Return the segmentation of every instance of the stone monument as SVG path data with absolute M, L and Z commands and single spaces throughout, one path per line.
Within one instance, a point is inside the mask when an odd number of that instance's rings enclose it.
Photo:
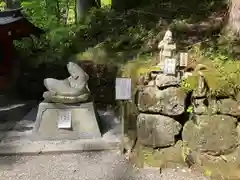
M 44 98 L 46 102 L 62 103 L 66 104 L 73 103 L 85 102 L 88 100 L 90 93 L 87 82 L 89 78 L 89 77 L 77 64 L 70 62 L 67 65 L 68 72 L 69 72 L 71 76 L 63 80 L 59 80 L 51 78 L 48 78 L 44 80 L 44 84 L 48 91 L 46 91 L 43 95 Z
M 51 78 L 47 78 L 44 80 L 44 84 L 47 90 L 49 90 L 43 93 L 44 101 L 39 104 L 36 123 L 34 131 L 40 137 L 44 139 L 66 139 L 97 138 L 101 137 L 100 129 L 99 128 L 97 118 L 97 113 L 95 109 L 94 104 L 91 100 L 90 96 L 90 92 L 88 86 L 88 82 L 89 76 L 76 64 L 72 62 L 67 63 L 67 68 L 70 75 L 69 77 L 63 80 L 59 80 Z
M 162 71 L 164 68 L 164 64 L 165 66 L 166 61 L 173 61 L 174 59 L 173 60 L 174 54 L 175 49 L 176 51 L 176 45 L 177 44 L 173 43 L 172 32 L 169 30 L 168 29 L 164 36 L 163 40 L 159 42 L 158 47 L 159 51 L 160 49 L 159 56 L 159 61 L 158 68 L 159 66 Z M 176 65 L 176 62 L 175 63 Z

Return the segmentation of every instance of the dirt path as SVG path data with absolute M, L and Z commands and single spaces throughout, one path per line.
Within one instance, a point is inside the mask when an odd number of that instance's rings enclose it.
M 164 170 L 160 176 L 160 171 L 151 169 L 139 170 L 134 169 L 126 160 L 115 151 L 104 151 L 100 152 L 90 152 L 75 154 L 42 155 L 40 156 L 28 156 L 20 157 L 16 156 L 6 157 L 0 157 L 0 180 L 159 180 L 207 180 L 207 179 L 199 175 L 194 174 L 187 172 L 178 171 L 169 169 L 170 170 Z

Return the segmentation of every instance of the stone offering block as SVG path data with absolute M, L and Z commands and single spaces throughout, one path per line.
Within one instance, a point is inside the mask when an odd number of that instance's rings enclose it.
M 93 102 L 70 105 L 54 103 L 49 103 L 43 102 L 39 104 L 39 105 L 36 123 L 34 129 L 34 133 L 42 139 L 50 140 L 50 139 L 54 140 L 65 139 L 85 139 L 100 138 L 101 135 L 97 119 L 97 111 L 95 110 Z

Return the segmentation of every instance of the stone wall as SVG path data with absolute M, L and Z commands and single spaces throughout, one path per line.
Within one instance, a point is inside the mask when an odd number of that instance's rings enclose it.
M 137 120 L 137 129 L 139 141 L 146 146 L 150 146 L 156 148 L 167 147 L 175 144 L 175 136 L 177 136 L 182 128 L 182 124 L 177 120 L 180 116 L 184 114 L 186 107 L 186 101 L 187 95 L 179 86 L 179 81 L 176 77 L 172 76 L 168 76 L 163 74 L 158 74 L 154 77 L 152 74 L 152 79 L 148 79 L 150 80 L 147 85 L 139 89 L 137 99 L 137 106 L 140 113 Z
M 138 140 L 143 146 L 157 149 L 158 154 L 160 154 L 157 165 L 163 166 L 169 163 L 180 163 L 191 166 L 198 167 L 202 170 L 207 170 L 212 177 L 225 179 L 230 178 L 236 178 L 240 179 L 240 157 L 239 153 L 240 127 L 240 98 L 222 97 L 209 97 L 208 89 L 203 76 L 199 75 L 198 88 L 190 93 L 184 92 L 179 85 L 181 80 L 174 76 L 151 72 L 147 77 L 140 77 L 141 81 L 139 81 L 138 88 L 137 99 L 136 103 L 139 113 L 137 120 L 137 132 Z M 192 107 L 191 112 L 187 111 L 189 107 Z M 157 153 L 153 150 L 153 156 Z M 157 157 L 154 158 L 156 164 Z M 187 148 L 187 154 L 185 151 Z

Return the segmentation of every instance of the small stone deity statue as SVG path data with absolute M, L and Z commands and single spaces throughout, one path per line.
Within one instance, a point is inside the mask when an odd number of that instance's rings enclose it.
M 159 58 L 159 62 L 158 67 L 159 65 L 161 69 L 163 69 L 165 60 L 167 58 L 173 58 L 173 53 L 176 49 L 176 45 L 177 44 L 173 43 L 172 37 L 172 33 L 169 29 L 165 34 L 163 40 L 159 42 L 158 47 L 159 50 L 160 48 Z
M 88 74 L 87 74 L 76 64 L 72 62 L 67 63 L 67 68 L 70 75 L 69 77 L 63 80 L 59 80 L 51 78 L 48 78 L 44 79 L 44 84 L 48 91 L 44 92 L 43 96 L 46 102 L 63 103 L 63 104 L 85 102 L 89 99 L 90 93 L 87 82 L 89 78 Z

